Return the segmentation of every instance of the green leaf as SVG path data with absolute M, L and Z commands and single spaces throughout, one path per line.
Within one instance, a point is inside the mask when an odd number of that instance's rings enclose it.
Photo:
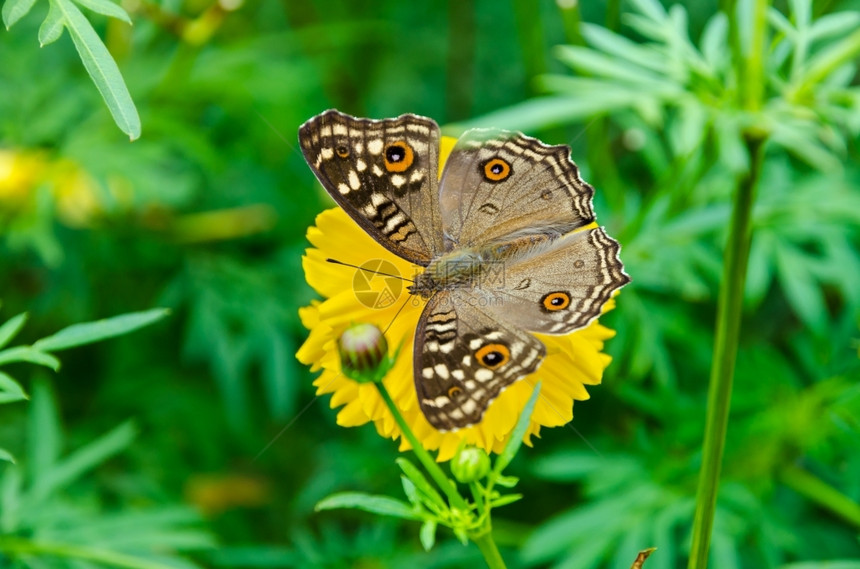
M 70 0 L 54 0 L 63 14 L 71 37 L 85 67 L 105 102 L 118 127 L 134 141 L 140 136 L 141 129 L 140 118 L 117 65 L 88 20 Z
M 504 506 L 522 499 L 523 495 L 521 494 L 508 494 L 499 497 L 491 502 L 493 508 Z
M 35 3 L 35 0 L 5 0 L 2 10 L 2 18 L 7 30 L 30 11 Z
M 427 499 L 443 509 L 447 507 L 445 502 L 441 496 L 425 477 L 421 471 L 408 460 L 402 457 L 396 459 L 396 462 L 406 476 Z
M 382 515 L 390 516 L 413 520 L 423 520 L 422 515 L 406 503 L 389 497 L 353 492 L 345 492 L 332 495 L 318 502 L 315 507 L 315 511 L 343 508 L 354 508 Z
M 78 4 L 96 13 L 121 20 L 131 25 L 133 24 L 128 13 L 120 6 L 109 0 L 73 0 Z
M 728 60 L 726 47 L 728 40 L 728 20 L 724 13 L 719 12 L 709 19 L 701 35 L 701 51 L 704 58 L 713 68 L 718 69 L 722 67 Z
M 44 47 L 60 38 L 65 25 L 65 21 L 61 12 L 55 0 L 50 0 L 48 13 L 39 30 L 38 35 L 40 46 Z
M 34 348 L 46 351 L 56 351 L 91 343 L 126 334 L 160 320 L 169 314 L 169 310 L 160 308 L 139 312 L 126 314 L 98 321 L 76 324 L 63 329 L 51 336 L 42 339 L 33 344 Z
M 406 476 L 401 476 L 401 478 L 403 489 L 410 503 L 417 508 L 420 508 L 422 504 L 422 499 L 415 486 Z
M 15 462 L 14 457 L 11 453 L 6 450 L 2 448 L 0 448 L 0 461 L 6 461 L 14 464 Z
M 56 357 L 29 346 L 20 346 L 0 351 L 0 365 L 12 362 L 27 362 L 45 366 L 57 371 L 60 369 L 60 362 Z
M 842 11 L 834 13 L 827 14 L 816 20 L 812 25 L 809 32 L 809 42 L 843 35 L 860 27 L 860 12 L 852 11 Z
M 519 481 L 519 477 L 509 476 L 498 476 L 495 480 L 495 484 L 507 488 L 512 488 L 516 486 Z
M 437 523 L 435 520 L 427 520 L 422 525 L 420 529 L 419 536 L 422 546 L 425 551 L 430 551 L 435 543 Z
M 19 396 L 18 399 L 29 399 L 21 384 L 16 381 L 10 376 L 0 371 L 0 391 Z
M 9 319 L 0 326 L 0 348 L 1 348 L 8 344 L 20 330 L 26 321 L 28 316 L 27 313 L 21 313 Z
M 127 447 L 133 441 L 137 431 L 132 422 L 125 422 L 74 452 L 67 457 L 57 461 L 49 468 L 39 473 L 33 484 L 30 499 L 37 501 L 45 497 L 55 490 L 70 483 L 87 471 L 95 467 Z
M 529 425 L 530 419 L 537 400 L 540 393 L 541 384 L 539 381 L 534 387 L 532 395 L 522 411 L 518 420 L 503 451 L 496 460 L 493 471 L 496 475 L 500 475 L 502 472 L 513 459 L 523 442 L 523 438 Z

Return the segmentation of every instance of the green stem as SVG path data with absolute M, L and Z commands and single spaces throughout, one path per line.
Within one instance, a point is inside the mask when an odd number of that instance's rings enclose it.
M 743 68 L 738 76 L 742 77 L 741 86 L 745 95 L 743 101 L 747 110 L 756 112 L 760 107 L 764 99 L 764 52 L 765 34 L 767 27 L 767 13 L 769 6 L 769 0 L 755 0 L 752 9 L 752 32 L 750 40 L 749 52 L 743 63 Z
M 400 413 L 387 390 L 382 382 L 375 382 L 376 386 L 385 403 L 394 417 L 404 437 L 408 440 L 416 456 L 439 487 L 448 497 L 451 505 L 463 511 L 468 510 L 468 505 L 458 491 L 455 484 L 445 474 L 416 438 Z
M 0 538 L 0 550 L 6 554 L 33 555 L 67 558 L 98 563 L 126 569 L 166 569 L 165 564 L 151 561 L 103 549 L 69 544 L 31 541 L 23 538 Z
M 786 485 L 815 503 L 856 526 L 860 527 L 860 505 L 812 474 L 796 466 L 792 466 L 783 470 L 780 474 L 781 481 Z
M 735 196 L 724 260 L 723 275 L 719 299 L 714 352 L 710 380 L 702 461 L 697 496 L 697 504 L 693 527 L 693 538 L 688 569 L 706 569 L 708 552 L 716 504 L 718 486 L 728 420 L 734 368 L 738 344 L 744 286 L 751 238 L 751 221 L 755 190 L 762 166 L 764 138 L 759 134 L 747 133 L 745 139 L 750 161 L 750 169 L 739 181 Z
M 480 535 L 470 535 L 471 539 L 476 543 L 484 557 L 487 564 L 490 569 L 506 569 L 506 566 L 492 537 L 491 531 L 489 529 Z

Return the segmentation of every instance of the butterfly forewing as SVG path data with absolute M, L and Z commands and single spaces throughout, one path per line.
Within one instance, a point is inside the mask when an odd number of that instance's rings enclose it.
M 430 299 L 421 316 L 416 334 L 414 348 L 414 377 L 419 406 L 431 425 L 441 431 L 457 430 L 480 422 L 488 406 L 506 388 L 519 379 L 535 371 L 539 366 L 546 352 L 544 345 L 532 335 L 519 328 L 508 325 L 481 308 L 486 299 L 478 290 L 452 290 L 439 292 Z
M 459 139 L 446 163 L 440 186 L 440 205 L 443 228 L 453 247 L 467 247 L 523 232 L 544 232 L 556 237 L 593 221 L 594 213 L 591 204 L 594 189 L 579 177 L 578 169 L 569 157 L 570 148 L 566 146 L 548 146 L 533 138 L 517 133 L 499 130 L 476 129 L 467 132 Z
M 331 110 L 311 119 L 299 128 L 299 138 L 303 153 L 312 170 L 333 199 L 376 240 L 396 254 L 414 263 L 425 265 L 442 249 L 442 232 L 438 201 L 438 179 L 439 128 L 435 122 L 426 118 L 407 114 L 394 119 L 379 120 L 361 119 Z

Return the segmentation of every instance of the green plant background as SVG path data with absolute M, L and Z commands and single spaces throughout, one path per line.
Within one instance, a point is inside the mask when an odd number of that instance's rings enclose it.
M 511 465 L 525 499 L 495 512 L 495 537 L 510 567 L 627 568 L 638 550 L 657 545 L 647 569 L 684 568 L 689 548 L 723 246 L 735 181 L 749 166 L 741 135 L 755 128 L 768 135 L 756 204 L 739 355 L 710 564 L 715 568 L 860 569 L 860 201 L 858 57 L 860 1 L 776 2 L 757 21 L 752 2 L 576 2 L 524 1 L 285 1 L 126 0 L 132 27 L 96 0 L 39 0 L 0 40 L 0 323 L 25 310 L 31 316 L 15 342 L 29 344 L 71 324 L 160 306 L 171 308 L 171 316 L 128 336 L 63 352 L 58 373 L 15 362 L 3 367 L 32 397 L 0 406 L 0 443 L 18 462 L 0 464 L 0 566 L 57 567 L 459 567 L 482 563 L 478 549 L 441 534 L 432 552 L 423 552 L 414 524 L 339 510 L 314 514 L 313 505 L 334 491 L 400 492 L 396 446 L 370 428 L 338 429 L 327 398 L 313 400 L 312 375 L 293 358 L 305 335 L 296 311 L 315 297 L 300 276 L 305 230 L 330 203 L 297 151 L 297 125 L 327 107 L 377 119 L 409 111 L 433 117 L 453 136 L 468 126 L 514 127 L 553 143 L 569 143 L 585 178 L 597 187 L 597 218 L 623 245 L 622 257 L 633 280 L 604 322 L 619 332 L 606 346 L 615 360 L 589 402 L 577 403 L 572 427 L 547 431 Z M 131 97 L 87 72 L 88 21 L 116 61 Z M 739 71 L 729 45 L 749 51 L 754 27 L 766 27 L 758 69 Z M 131 108 L 142 126 L 136 138 Z

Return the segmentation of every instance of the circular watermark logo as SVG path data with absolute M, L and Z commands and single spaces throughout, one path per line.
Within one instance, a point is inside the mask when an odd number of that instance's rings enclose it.
M 364 262 L 355 272 L 353 278 L 353 291 L 358 301 L 368 308 L 379 309 L 384 309 L 395 303 L 402 290 L 402 281 L 397 267 L 389 261 L 380 259 L 375 259 Z

